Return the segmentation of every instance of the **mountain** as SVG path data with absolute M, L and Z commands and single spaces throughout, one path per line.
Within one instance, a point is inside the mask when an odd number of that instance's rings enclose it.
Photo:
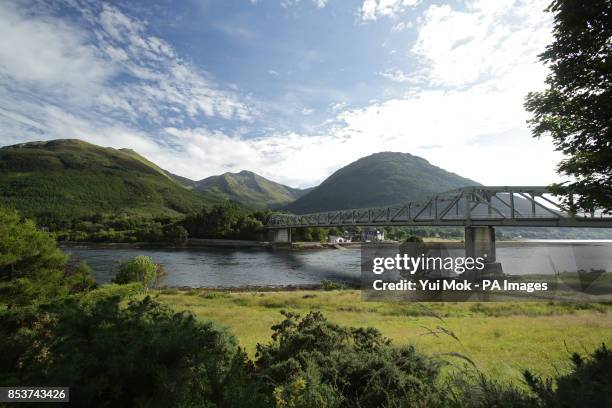
M 0 205 L 17 209 L 24 215 L 41 217 L 47 215 L 69 218 L 100 213 L 124 213 L 153 216 L 185 213 L 218 201 L 215 197 L 191 191 L 179 184 L 163 170 L 132 150 L 101 147 L 77 139 L 59 139 L 59 140 L 25 143 L 0 148 Z
M 299 214 L 345 209 L 382 206 L 423 199 L 432 194 L 470 185 L 480 185 L 478 183 L 442 169 L 431 164 L 425 159 L 407 153 L 381 152 L 362 158 L 338 170 L 312 191 L 286 206 L 289 211 Z
M 197 181 L 192 180 L 188 178 L 174 174 L 166 170 L 163 170 L 166 175 L 179 184 L 189 189 L 192 189 L 197 183 Z
M 281 206 L 294 201 L 309 191 L 310 189 L 304 190 L 286 186 L 267 179 L 255 173 L 248 171 L 242 171 L 238 173 L 225 173 L 221 175 L 209 177 L 193 183 L 193 189 L 221 199 L 230 199 L 239 202 L 248 206 L 264 208 L 277 208 Z

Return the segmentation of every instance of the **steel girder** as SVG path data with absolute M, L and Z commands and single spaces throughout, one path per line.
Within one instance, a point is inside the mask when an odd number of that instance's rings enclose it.
M 270 216 L 266 225 L 268 229 L 303 227 L 360 226 L 498 226 L 597 227 L 612 228 L 612 217 L 599 211 L 575 213 L 565 206 L 555 201 L 547 187 L 474 186 L 461 188 L 437 194 L 423 201 L 411 202 L 393 206 L 342 210 L 300 215 L 276 213 Z

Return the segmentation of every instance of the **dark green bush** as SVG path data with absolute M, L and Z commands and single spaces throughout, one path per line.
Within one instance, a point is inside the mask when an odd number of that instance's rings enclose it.
M 120 307 L 119 297 L 85 305 L 76 301 L 69 301 L 39 309 L 16 309 L 0 313 L 0 382 L 4 386 L 34 385 L 57 386 L 70 386 L 70 399 L 73 406 L 140 407 L 222 407 L 255 406 L 258 400 L 257 395 L 248 383 L 249 362 L 232 336 L 210 323 L 198 322 L 192 314 L 174 312 L 148 298 L 137 302 L 132 302 L 125 308 Z
M 412 347 L 395 347 L 375 329 L 342 327 L 328 321 L 318 312 L 311 312 L 300 320 L 298 315 L 284 312 L 286 319 L 273 327 L 272 343 L 257 346 L 256 372 L 265 391 L 274 395 L 278 406 L 309 406 L 332 407 L 429 407 L 442 405 L 446 394 L 438 388 L 439 365 L 435 361 L 420 354 Z

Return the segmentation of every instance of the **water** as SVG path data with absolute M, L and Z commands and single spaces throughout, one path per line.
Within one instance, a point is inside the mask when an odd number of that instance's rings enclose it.
M 275 251 L 263 249 L 194 248 L 186 249 L 126 249 L 83 247 L 64 248 L 72 254 L 72 260 L 86 260 L 93 269 L 98 283 L 109 283 L 118 269 L 119 262 L 140 255 L 150 256 L 155 262 L 163 264 L 168 274 L 165 284 L 169 286 L 207 287 L 280 286 L 318 284 L 324 279 L 350 283 L 360 283 L 361 250 L 356 247 L 342 250 L 329 249 L 294 251 Z M 497 260 L 502 263 L 504 272 L 511 274 L 552 274 L 559 272 L 594 269 L 612 271 L 612 241 L 582 242 L 539 241 L 508 245 L 498 244 Z
M 169 286 L 210 287 L 275 286 L 319 284 L 323 279 L 352 283 L 359 283 L 360 271 L 360 249 L 335 250 L 277 251 L 257 249 L 200 248 L 194 249 L 129 249 L 87 248 L 79 247 L 64 249 L 72 254 L 72 259 L 86 260 L 93 269 L 96 280 L 100 283 L 109 283 L 116 273 L 120 261 L 130 259 L 139 255 L 149 255 L 155 262 L 163 264 L 168 275 L 164 283 Z

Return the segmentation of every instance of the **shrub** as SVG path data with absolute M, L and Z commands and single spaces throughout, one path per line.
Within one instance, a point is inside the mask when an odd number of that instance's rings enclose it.
M 347 287 L 344 284 L 335 282 L 330 280 L 325 279 L 321 281 L 322 287 L 325 291 L 337 290 L 344 289 Z
M 121 284 L 136 282 L 141 283 L 146 290 L 152 285 L 156 278 L 158 270 L 161 266 L 155 263 L 154 263 L 150 257 L 144 256 L 137 256 L 131 260 L 122 262 L 120 266 L 119 271 L 113 280 L 114 283 Z
M 400 406 L 429 407 L 441 405 L 446 394 L 436 388 L 439 372 L 438 363 L 416 352 L 413 347 L 392 347 L 389 340 L 383 337 L 376 329 L 343 327 L 329 322 L 318 312 L 311 312 L 300 320 L 298 315 L 284 312 L 285 320 L 273 328 L 272 342 L 266 345 L 257 345 L 256 367 L 263 389 L 273 393 L 278 404 L 289 406 L 351 407 L 377 407 Z
M 143 288 L 142 284 L 138 282 L 123 284 L 108 284 L 102 285 L 93 290 L 83 294 L 78 297 L 79 301 L 84 304 L 93 303 L 106 299 L 114 298 L 125 299 L 133 298 L 143 293 Z
M 233 336 L 209 323 L 198 322 L 192 314 L 177 313 L 147 298 L 141 301 L 131 302 L 123 309 L 118 298 L 106 299 L 86 306 L 73 300 L 39 309 L 17 309 L 0 314 L 0 382 L 3 386 L 36 385 L 41 386 L 62 385 L 71 387 L 70 402 L 76 406 L 143 407 L 202 407 L 255 406 L 259 398 L 248 383 L 249 366 L 245 355 L 237 345 Z

